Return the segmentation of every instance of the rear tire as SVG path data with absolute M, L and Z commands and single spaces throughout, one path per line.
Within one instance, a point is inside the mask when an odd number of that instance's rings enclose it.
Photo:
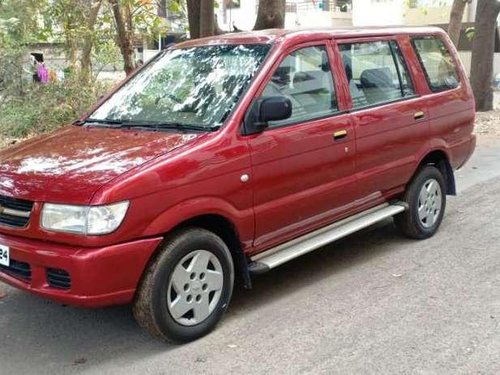
M 420 169 L 406 189 L 403 199 L 408 205 L 408 210 L 394 217 L 394 221 L 399 230 L 407 237 L 417 239 L 424 239 L 433 236 L 437 231 L 442 221 L 446 205 L 446 187 L 445 180 L 440 170 L 433 166 L 428 165 Z
M 138 289 L 133 307 L 133 312 L 138 324 L 154 336 L 166 341 L 177 343 L 191 341 L 201 337 L 213 330 L 227 308 L 231 298 L 234 281 L 234 268 L 231 254 L 225 243 L 213 233 L 199 228 L 189 228 L 178 232 L 162 244 L 159 252 L 149 266 Z

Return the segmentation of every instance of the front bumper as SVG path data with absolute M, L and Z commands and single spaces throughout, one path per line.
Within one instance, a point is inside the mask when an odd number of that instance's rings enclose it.
M 61 303 L 85 307 L 100 307 L 112 305 L 129 303 L 133 300 L 134 294 L 144 270 L 150 257 L 163 238 L 144 239 L 120 244 L 97 248 L 90 248 L 62 245 L 10 236 L 0 234 L 0 244 L 10 247 L 11 266 L 22 264 L 24 268 L 21 274 L 13 272 L 14 268 L 8 269 L 4 268 L 0 269 L 0 280 L 12 286 Z M 70 286 L 66 288 L 56 287 L 50 281 L 47 273 L 54 269 L 68 272 L 70 280 Z

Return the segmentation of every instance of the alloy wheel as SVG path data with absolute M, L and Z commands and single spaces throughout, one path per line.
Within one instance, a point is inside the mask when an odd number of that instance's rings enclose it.
M 195 250 L 182 258 L 176 266 L 170 280 L 168 288 L 167 303 L 168 310 L 173 319 L 178 323 L 185 326 L 190 326 L 198 324 L 207 319 L 216 307 L 220 299 L 222 291 L 224 278 L 222 266 L 220 262 L 214 254 L 205 250 Z
M 439 184 L 437 180 L 430 178 L 423 184 L 419 194 L 418 203 L 418 214 L 419 220 L 423 227 L 428 228 L 432 227 L 437 221 L 442 208 L 442 192 Z

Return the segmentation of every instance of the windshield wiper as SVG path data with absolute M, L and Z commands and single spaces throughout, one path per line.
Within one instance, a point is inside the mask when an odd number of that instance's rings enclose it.
M 119 127 L 124 124 L 122 120 L 104 119 L 100 119 L 88 118 L 82 123 L 86 124 L 90 123 L 94 124 L 113 125 L 120 125 Z
M 186 124 L 170 122 L 171 123 L 162 123 L 147 125 L 153 127 L 158 130 L 165 129 L 177 129 L 184 130 L 205 131 L 214 131 L 218 129 L 218 127 L 209 127 L 200 125 L 192 124 Z
M 140 121 L 124 120 L 104 119 L 100 119 L 88 118 L 84 121 L 78 123 L 78 125 L 89 124 L 95 124 L 97 125 L 115 128 L 138 128 L 146 130 L 153 130 L 158 131 L 166 129 L 171 129 L 187 131 L 213 131 L 218 130 L 221 126 L 213 127 L 209 127 L 200 125 L 192 124 L 186 124 L 173 122 L 165 123 L 153 123 Z
M 122 124 L 121 127 L 149 129 L 158 131 L 160 130 L 171 129 L 189 131 L 202 131 L 204 132 L 209 131 L 213 131 L 218 130 L 219 126 L 215 127 L 210 127 L 194 124 L 187 124 L 174 122 L 162 123 L 137 122 Z

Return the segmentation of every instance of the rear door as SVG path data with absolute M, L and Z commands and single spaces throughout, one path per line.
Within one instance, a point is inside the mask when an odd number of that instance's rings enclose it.
M 414 170 L 418 153 L 426 145 L 428 132 L 427 110 L 425 101 L 417 93 L 416 86 L 402 52 L 402 45 L 409 42 L 407 38 L 393 37 L 380 37 L 367 39 L 348 39 L 339 41 L 338 44 L 344 65 L 351 98 L 352 118 L 355 125 L 357 154 L 356 159 L 356 173 L 359 180 L 358 186 L 360 197 L 357 203 L 359 210 L 387 200 L 403 190 Z
M 474 124 L 474 102 L 472 93 L 463 69 L 459 69 L 460 63 L 454 48 L 441 35 L 422 35 L 411 38 L 411 42 L 419 61 L 427 84 L 427 89 L 426 101 L 429 113 L 430 131 L 429 137 L 434 140 L 432 147 L 439 148 L 449 148 L 450 161 L 453 167 L 457 168 L 464 162 L 470 151 L 470 137 Z
M 251 150 L 256 226 L 255 246 L 258 251 L 286 241 L 325 224 L 352 211 L 355 198 L 354 167 L 354 134 L 350 116 L 339 108 L 337 83 L 333 79 L 331 62 L 333 58 L 330 40 L 300 45 L 288 50 L 276 64 L 260 91 L 261 96 L 285 95 L 292 101 L 292 117 L 282 121 L 271 122 L 263 133 L 249 136 L 248 140 Z

